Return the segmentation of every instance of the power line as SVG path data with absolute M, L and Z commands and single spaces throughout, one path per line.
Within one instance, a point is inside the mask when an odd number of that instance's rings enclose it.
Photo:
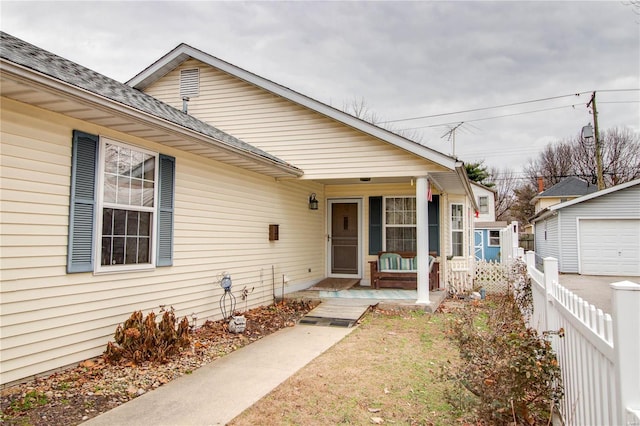
M 542 109 L 502 115 L 481 118 L 468 120 L 465 120 L 464 123 L 467 123 L 494 119 L 535 113 L 548 111 L 568 108 L 570 107 L 575 108 L 576 104 L 562 106 Z M 456 124 L 460 123 L 460 121 L 454 121 L 456 122 L 451 122 L 433 125 L 429 125 L 407 128 L 399 129 L 404 131 L 415 130 L 425 128 L 429 128 L 438 127 Z
M 640 88 L 635 88 L 631 89 L 610 89 L 594 90 L 597 92 L 613 92 L 632 91 L 640 91 Z M 584 93 L 589 93 L 587 92 L 581 92 Z M 592 90 L 591 92 L 593 92 Z
M 615 104 L 632 103 L 640 103 L 640 101 L 605 101 L 603 102 L 599 102 L 599 104 Z
M 437 114 L 414 117 L 392 120 L 383 121 L 381 124 L 409 121 L 428 118 L 432 118 L 450 115 L 487 110 L 520 105 L 558 99 L 583 95 L 592 93 L 594 91 L 584 91 L 571 94 L 549 97 L 531 100 L 512 103 L 494 106 L 471 109 Z M 612 92 L 635 91 L 640 91 L 639 87 L 634 89 L 614 89 L 596 90 L 599 92 Z

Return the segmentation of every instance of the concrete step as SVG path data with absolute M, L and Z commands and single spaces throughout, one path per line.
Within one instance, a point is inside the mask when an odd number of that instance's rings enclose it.
M 323 301 L 300 320 L 300 324 L 324 326 L 351 327 L 369 310 L 370 304 L 361 300 L 355 299 L 334 299 Z

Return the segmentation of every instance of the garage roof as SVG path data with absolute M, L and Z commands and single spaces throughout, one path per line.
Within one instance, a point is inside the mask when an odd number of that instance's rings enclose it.
M 640 178 L 635 180 L 631 181 L 585 195 L 565 202 L 556 204 L 542 210 L 536 215 L 530 219 L 530 222 L 534 222 L 547 217 L 555 212 L 555 211 L 596 198 L 635 186 L 640 184 Z

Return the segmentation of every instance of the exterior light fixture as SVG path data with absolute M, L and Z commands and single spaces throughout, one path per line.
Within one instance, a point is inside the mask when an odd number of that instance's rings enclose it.
M 309 198 L 309 209 L 312 210 L 318 210 L 318 206 L 319 204 L 317 199 L 316 198 L 316 194 L 314 193 L 312 193 Z

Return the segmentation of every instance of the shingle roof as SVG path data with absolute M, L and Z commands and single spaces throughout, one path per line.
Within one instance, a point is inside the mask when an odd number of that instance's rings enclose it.
M 562 180 L 545 191 L 537 195 L 537 197 L 555 197 L 576 196 L 580 196 L 592 193 L 597 191 L 597 186 L 579 178 L 571 176 L 573 177 L 568 177 Z
M 236 148 L 268 159 L 276 163 L 293 167 L 284 161 L 187 114 L 140 91 L 71 61 L 56 55 L 3 32 L 0 32 L 0 57 L 19 65 L 47 75 L 61 81 L 125 105 L 199 133 Z
M 635 186 L 640 185 L 640 179 L 631 181 L 598 191 L 595 191 L 573 199 L 550 206 L 540 211 L 528 220 L 533 223 L 549 216 L 558 210 L 591 200 L 600 197 Z

